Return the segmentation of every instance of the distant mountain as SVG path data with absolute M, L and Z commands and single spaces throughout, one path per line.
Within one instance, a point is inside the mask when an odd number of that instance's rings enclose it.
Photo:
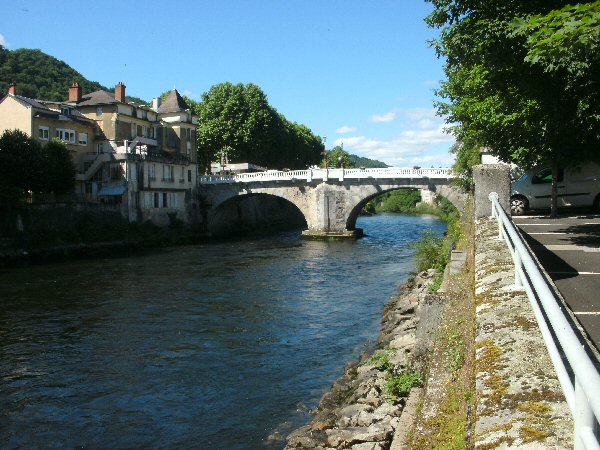
M 354 167 L 375 168 L 383 168 L 390 167 L 385 163 L 380 161 L 358 156 L 357 155 L 349 154 L 350 162 L 350 166 Z
M 9 82 L 16 83 L 17 94 L 30 98 L 53 101 L 62 101 L 67 99 L 70 85 L 77 80 L 82 87 L 83 93 L 93 92 L 101 89 L 114 92 L 114 88 L 107 88 L 96 82 L 88 80 L 81 74 L 64 62 L 37 49 L 19 49 L 12 51 L 0 46 L 0 97 L 4 96 L 8 90 Z M 147 103 L 140 99 L 128 96 L 131 100 Z

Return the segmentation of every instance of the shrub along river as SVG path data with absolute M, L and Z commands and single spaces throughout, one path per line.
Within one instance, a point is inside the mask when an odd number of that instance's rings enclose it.
M 413 249 L 409 246 L 427 228 L 442 234 L 446 225 L 435 218 L 397 215 L 380 215 L 358 219 L 367 236 L 355 242 L 318 242 L 298 240 L 299 233 L 157 250 L 125 257 L 78 261 L 0 271 L 0 448 L 184 448 L 235 449 L 282 448 L 286 434 L 309 419 L 304 407 L 313 408 L 350 361 L 376 339 L 383 306 L 414 269 Z

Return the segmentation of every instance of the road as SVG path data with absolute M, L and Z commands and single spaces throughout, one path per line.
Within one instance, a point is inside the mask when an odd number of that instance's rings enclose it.
M 556 219 L 551 219 L 546 216 L 514 216 L 513 220 L 562 295 L 566 302 L 596 348 L 600 350 L 600 216 L 586 213 L 561 215 Z

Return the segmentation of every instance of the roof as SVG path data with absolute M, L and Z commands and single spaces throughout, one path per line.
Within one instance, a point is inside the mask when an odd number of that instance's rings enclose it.
M 181 96 L 176 89 L 173 89 L 168 95 L 167 97 L 157 110 L 158 113 L 168 113 L 184 111 L 191 108 Z
M 30 107 L 34 107 L 34 108 L 52 112 L 54 113 L 56 112 L 52 110 L 41 103 L 37 100 L 32 99 L 18 95 L 9 94 L 6 96 L 9 96 L 13 98 L 18 102 L 25 106 Z
M 77 104 L 79 106 L 89 106 L 120 103 L 115 99 L 115 94 L 103 90 L 99 90 L 94 92 L 82 95 L 82 101 Z

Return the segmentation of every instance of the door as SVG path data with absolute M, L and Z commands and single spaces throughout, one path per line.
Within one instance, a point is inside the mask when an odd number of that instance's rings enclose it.
M 552 168 L 544 168 L 535 173 L 532 177 L 531 182 L 531 192 L 530 209 L 548 209 L 551 207 L 552 177 Z M 557 194 L 558 196 L 557 201 L 558 207 L 562 207 L 569 206 L 566 187 L 564 181 L 564 170 L 560 168 L 557 178 Z
M 569 201 L 572 206 L 585 207 L 589 207 L 593 205 L 593 202 L 598 191 L 600 175 L 595 165 L 590 164 L 580 168 L 574 168 L 567 171 L 567 192 Z

